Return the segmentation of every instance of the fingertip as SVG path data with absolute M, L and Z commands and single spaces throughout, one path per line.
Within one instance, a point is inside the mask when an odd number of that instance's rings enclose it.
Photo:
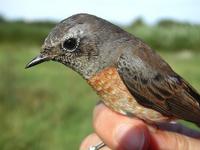
M 131 150 L 135 149 L 140 150 L 148 149 L 149 144 L 150 140 L 150 138 L 148 130 L 145 126 L 132 126 L 128 124 L 121 124 L 115 131 L 115 137 L 114 137 L 117 143 L 117 148 L 115 149 Z

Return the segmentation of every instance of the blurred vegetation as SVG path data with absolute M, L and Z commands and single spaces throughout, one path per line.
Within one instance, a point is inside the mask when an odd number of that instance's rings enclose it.
M 39 46 L 22 47 L 14 44 L 0 44 L 0 66 L 1 70 L 0 75 L 1 80 L 0 89 L 0 137 L 0 150 L 25 150 L 29 149 L 34 150 L 44 150 L 46 149 L 51 150 L 78 149 L 81 141 L 84 137 L 92 131 L 91 119 L 92 117 L 92 109 L 98 99 L 96 95 L 82 78 L 77 74 L 57 63 L 47 63 L 29 70 L 24 69 L 26 63 L 37 54 L 40 48 Z
M 157 24 L 151 26 L 146 24 L 142 19 L 143 18 L 139 18 L 133 22 L 130 26 L 125 27 L 125 30 L 134 34 L 142 39 L 152 47 L 158 50 L 182 50 L 186 49 L 195 50 L 199 50 L 200 44 L 200 25 L 193 25 L 189 23 L 179 22 L 172 20 L 167 19 L 159 21 Z M 42 44 L 44 39 L 50 30 L 55 24 L 55 22 L 46 21 L 42 22 L 25 22 L 21 20 L 13 21 L 8 21 L 1 17 L 0 18 L 0 42 L 18 43 L 35 44 Z
M 40 21 L 34 22 L 26 22 L 22 20 L 10 21 L 5 20 L 3 17 L 0 17 L 0 42 L 7 43 L 28 44 L 26 45 L 42 44 L 44 40 L 44 39 L 50 30 L 51 28 L 55 26 L 55 22 L 48 21 L 38 22 Z
M 42 150 L 46 149 L 51 150 L 60 150 L 69 149 L 74 150 L 78 148 L 82 139 L 92 131 L 92 110 L 98 99 L 98 97 L 81 77 L 71 70 L 60 64 L 51 62 L 40 65 L 30 70 L 25 70 L 24 68 L 27 62 L 37 55 L 40 49 L 41 44 L 48 33 L 55 24 L 54 22 L 37 22 L 9 21 L 0 16 L 0 80 L 1 78 L 0 87 L 0 149 L 5 150 Z M 148 25 L 140 18 L 129 26 L 125 27 L 126 30 L 138 36 L 156 50 L 160 50 L 160 54 L 164 57 L 177 72 L 184 77 L 196 88 L 200 91 L 200 72 L 199 68 L 200 60 L 200 53 L 199 49 L 200 43 L 200 26 L 187 23 L 182 23 L 170 20 L 163 20 L 152 26 Z M 186 123 L 189 127 L 194 127 L 192 124 Z
M 166 50 L 170 51 L 179 50 L 189 49 L 191 50 L 198 51 L 200 46 L 200 25 L 193 25 L 189 23 L 183 23 L 171 20 L 168 19 L 159 21 L 156 25 L 152 25 L 152 26 L 148 25 L 140 18 L 139 18 L 135 21 L 129 26 L 125 28 L 128 32 L 132 33 L 138 37 L 142 39 L 152 47 L 157 50 Z

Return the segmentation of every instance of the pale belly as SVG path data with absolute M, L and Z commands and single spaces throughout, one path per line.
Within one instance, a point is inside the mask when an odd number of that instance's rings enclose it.
M 110 67 L 103 70 L 88 80 L 88 82 L 98 94 L 102 99 L 105 105 L 106 105 L 113 110 L 124 115 L 133 116 L 134 116 L 143 120 L 147 122 L 158 122 L 169 121 L 169 118 L 164 116 L 160 113 L 151 109 L 143 107 L 144 106 L 140 105 L 130 93 L 124 84 L 119 75 L 117 71 L 114 67 Z

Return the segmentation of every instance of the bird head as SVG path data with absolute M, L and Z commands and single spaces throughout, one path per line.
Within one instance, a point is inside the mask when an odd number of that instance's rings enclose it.
M 84 78 L 88 79 L 97 72 L 106 67 L 114 65 L 119 55 L 120 51 L 120 47 L 124 41 L 127 41 L 127 33 L 120 28 L 102 19 L 92 15 L 86 14 L 78 14 L 70 17 L 62 21 L 55 26 L 46 38 L 42 47 L 40 54 L 27 64 L 26 69 L 36 65 L 50 60 L 58 62 L 63 64 L 81 74 Z

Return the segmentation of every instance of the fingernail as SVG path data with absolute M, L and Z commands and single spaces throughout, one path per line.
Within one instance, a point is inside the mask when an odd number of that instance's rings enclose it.
M 114 139 L 115 137 L 118 147 L 117 149 L 130 150 L 143 150 L 145 146 L 145 136 L 144 129 L 143 129 L 140 127 L 134 127 L 134 129 L 131 125 L 123 124 L 119 126 L 116 131 L 115 135 Z

